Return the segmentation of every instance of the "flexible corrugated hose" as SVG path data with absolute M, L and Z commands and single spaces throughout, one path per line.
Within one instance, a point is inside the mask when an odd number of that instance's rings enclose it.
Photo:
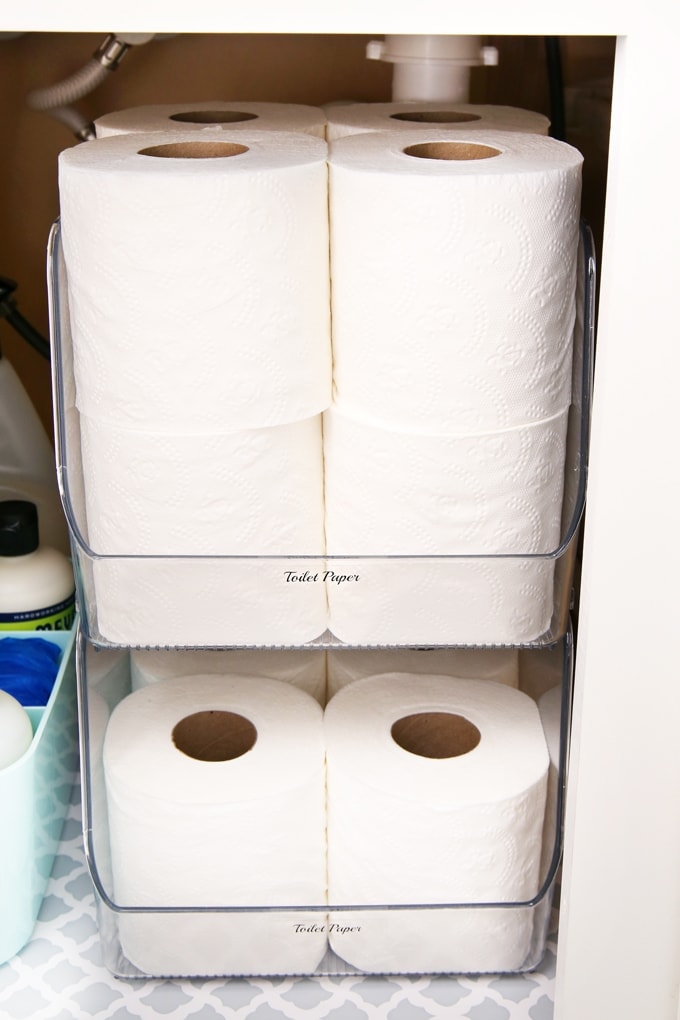
M 48 112 L 67 106 L 91 92 L 96 87 L 107 77 L 111 69 L 93 57 L 80 69 L 61 82 L 46 87 L 33 90 L 27 95 L 26 100 L 29 107 L 35 110 Z
M 64 123 L 81 142 L 95 138 L 94 129 L 90 121 L 76 110 L 72 108 L 71 104 L 93 91 L 115 69 L 130 46 L 148 41 L 152 35 L 130 34 L 124 35 L 108 34 L 92 57 L 85 65 L 62 81 L 52 85 L 32 90 L 26 97 L 27 104 L 31 109 L 47 113 Z

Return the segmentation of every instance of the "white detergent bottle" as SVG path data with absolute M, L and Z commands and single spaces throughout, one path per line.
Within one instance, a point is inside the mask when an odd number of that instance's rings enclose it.
M 4 630 L 69 630 L 73 624 L 75 613 L 75 587 L 73 571 L 69 560 L 58 550 L 39 543 L 37 507 L 32 502 L 24 500 L 7 500 L 0 502 L 0 633 Z
M 58 491 L 54 450 L 36 410 L 12 365 L 0 351 L 0 500 L 15 499 L 26 499 L 35 503 L 38 509 L 42 542 L 68 555 L 69 551 L 68 531 Z

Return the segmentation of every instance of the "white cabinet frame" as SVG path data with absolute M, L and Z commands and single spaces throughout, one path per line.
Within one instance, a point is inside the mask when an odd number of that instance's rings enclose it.
M 198 0 L 180 5 L 169 0 L 105 0 L 56 4 L 51 0 L 22 0 L 0 12 L 0 31 L 176 32 L 389 33 L 618 36 L 602 263 L 589 482 L 575 686 L 575 702 L 557 977 L 556 1020 L 680 1020 L 680 679 L 674 642 L 680 617 L 680 552 L 675 530 L 679 523 L 680 357 L 680 212 L 680 0 L 573 0 L 567 5 L 534 0 L 418 0 L 410 5 L 380 0 L 343 0 L 343 4 L 303 0 L 253 0 L 248 4 Z

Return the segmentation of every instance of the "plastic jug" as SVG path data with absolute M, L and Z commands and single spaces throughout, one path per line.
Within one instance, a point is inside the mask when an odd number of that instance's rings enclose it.
M 35 408 L 10 362 L 0 352 L 0 500 L 25 499 L 35 503 L 38 510 L 41 540 L 69 556 L 70 552 L 67 527 L 58 491 L 54 450 Z

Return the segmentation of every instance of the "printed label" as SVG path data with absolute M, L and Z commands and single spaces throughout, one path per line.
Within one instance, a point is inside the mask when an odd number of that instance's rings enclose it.
M 0 630 L 70 631 L 75 620 L 75 593 L 56 605 L 14 613 L 0 613 Z
M 286 583 L 299 582 L 319 582 L 323 583 L 328 582 L 339 584 L 350 582 L 357 582 L 361 579 L 359 574 L 343 574 L 337 573 L 333 570 L 319 571 L 313 573 L 307 570 L 301 571 L 288 570 L 284 571 L 284 575 Z
M 333 922 L 328 925 L 312 923 L 295 923 L 293 926 L 295 932 L 299 934 L 306 934 L 329 933 L 344 934 L 357 932 L 361 931 L 361 925 L 345 925 Z

